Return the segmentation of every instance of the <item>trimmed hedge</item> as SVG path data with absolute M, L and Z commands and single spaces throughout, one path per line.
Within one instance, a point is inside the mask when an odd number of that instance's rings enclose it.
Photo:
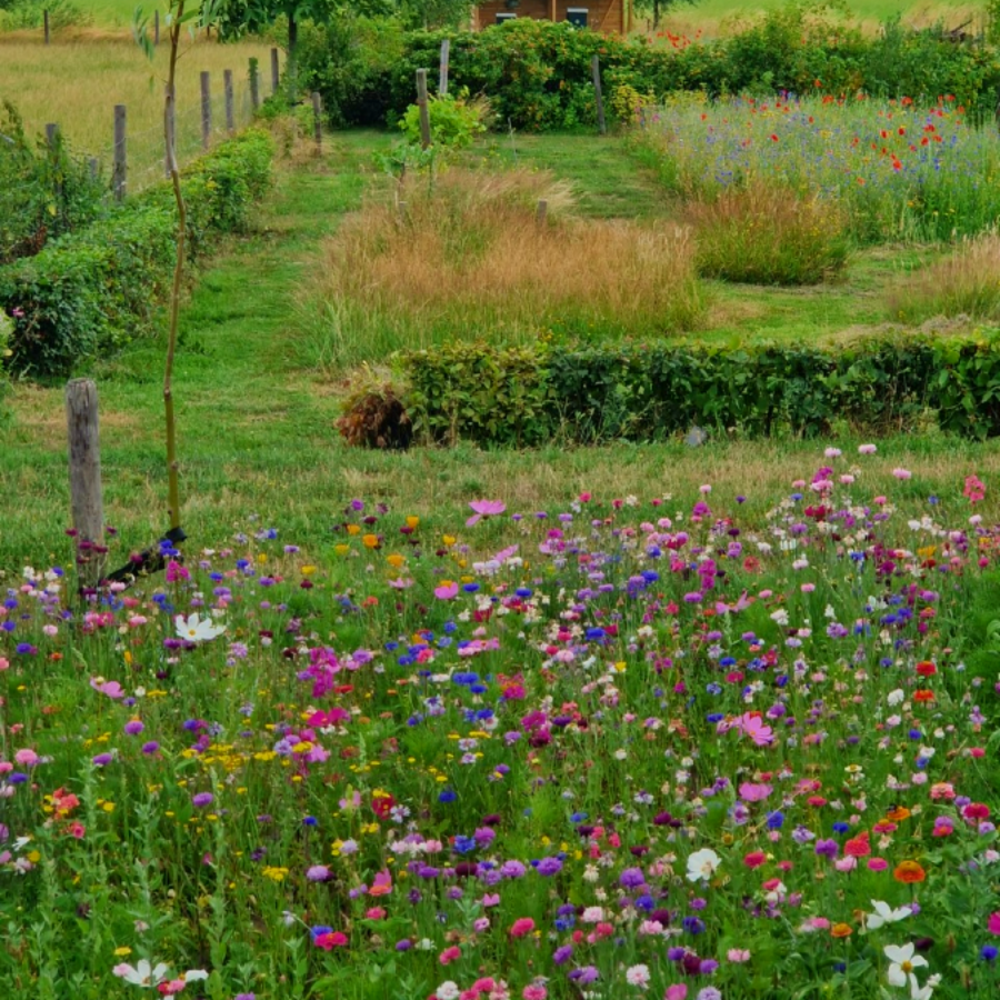
M 130 201 L 91 226 L 50 242 L 40 254 L 0 268 L 0 308 L 15 318 L 7 368 L 12 372 L 38 377 L 64 375 L 81 361 L 112 351 L 136 337 L 152 333 L 157 308 L 164 300 L 171 280 L 175 254 L 176 213 L 171 186 L 164 184 Z M 244 232 L 249 227 L 252 205 L 263 197 L 270 185 L 273 144 L 267 132 L 252 130 L 226 142 L 183 173 L 182 182 L 188 217 L 187 260 L 196 261 L 220 234 Z
M 563 347 L 495 348 L 480 344 L 457 344 L 432 351 L 409 352 L 400 357 L 408 387 L 404 399 L 417 436 L 440 444 L 466 440 L 482 446 L 536 446 L 556 439 L 580 443 L 663 440 L 696 426 L 753 438 L 787 432 L 810 437 L 828 433 L 834 421 L 846 421 L 857 430 L 874 433 L 912 430 L 934 419 L 942 430 L 980 439 L 1000 435 L 1000 330 L 974 339 L 945 339 L 923 334 L 882 336 L 829 350 L 796 346 L 717 348 L 697 345 L 571 349 Z

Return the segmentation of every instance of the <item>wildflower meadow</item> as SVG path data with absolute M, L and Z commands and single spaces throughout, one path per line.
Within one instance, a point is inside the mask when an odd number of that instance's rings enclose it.
M 745 498 L 733 483 L 707 483 L 691 496 L 582 494 L 544 509 L 511 510 L 501 496 L 475 501 L 441 531 L 406 511 L 358 497 L 330 517 L 328 542 L 301 547 L 276 523 L 259 522 L 183 560 L 164 542 L 165 574 L 78 595 L 72 565 L 28 566 L 4 578 L 0 626 L 0 982 L 4 996 L 126 998 L 145 990 L 218 1000 L 317 997 L 471 1000 L 649 997 L 695 1000 L 828 997 L 924 999 L 995 996 L 1000 932 L 995 764 L 1000 663 L 1000 532 L 979 514 L 988 488 L 973 474 L 944 497 L 927 496 L 907 468 L 892 469 L 894 490 L 875 496 L 869 482 L 888 473 L 874 444 L 846 452 L 829 446 L 778 496 Z

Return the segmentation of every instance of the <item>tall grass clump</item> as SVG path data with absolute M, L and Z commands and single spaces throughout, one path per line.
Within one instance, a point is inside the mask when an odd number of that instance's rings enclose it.
M 690 202 L 685 211 L 695 230 L 697 269 L 702 276 L 740 282 L 777 285 L 809 285 L 833 278 L 842 271 L 848 259 L 849 243 L 841 214 L 836 206 L 816 196 L 802 195 L 782 186 L 754 183 L 747 186 L 721 190 L 714 198 L 704 197 Z
M 636 133 L 636 147 L 643 162 L 652 167 L 664 186 L 680 195 L 707 194 L 748 185 L 750 180 L 781 185 L 804 194 L 821 195 L 842 205 L 852 237 L 863 244 L 900 240 L 937 241 L 982 232 L 1000 220 L 1000 138 L 993 129 L 977 129 L 966 121 L 964 108 L 946 95 L 930 108 L 908 98 L 882 102 L 861 95 L 853 99 L 815 98 L 795 100 L 742 98 L 710 104 L 703 100 L 679 100 L 658 109 L 646 109 Z
M 397 195 L 373 190 L 361 211 L 347 221 L 327 243 L 314 295 L 319 304 L 314 362 L 339 365 L 356 363 L 403 348 L 425 347 L 454 338 L 486 338 L 516 343 L 535 340 L 540 334 L 572 339 L 668 334 L 696 326 L 706 305 L 695 275 L 693 242 L 684 227 L 649 227 L 630 222 L 582 220 L 569 215 L 570 191 L 546 174 L 519 169 L 496 174 L 453 167 L 431 181 L 426 174 L 409 174 Z M 547 218 L 541 223 L 536 212 L 539 200 L 547 202 Z
M 965 315 L 974 320 L 1000 321 L 1000 232 L 994 229 L 975 238 L 966 238 L 954 252 L 911 274 L 888 292 L 888 312 L 893 319 L 910 323 L 918 323 L 938 316 L 951 317 Z

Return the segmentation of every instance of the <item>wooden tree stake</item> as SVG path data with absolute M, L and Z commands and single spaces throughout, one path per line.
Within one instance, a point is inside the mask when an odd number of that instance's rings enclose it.
M 606 135 L 606 125 L 603 105 L 599 56 L 595 53 L 592 59 L 592 74 L 595 91 L 597 117 L 599 133 L 602 135 Z
M 439 96 L 447 95 L 448 87 L 450 40 L 446 38 L 441 42 L 438 92 Z
M 78 575 L 82 587 L 94 587 L 99 583 L 104 568 L 103 513 L 99 443 L 98 398 L 95 381 L 88 379 L 72 379 L 66 385 L 66 402 L 72 523 L 76 533 Z
M 427 70 L 422 68 L 416 70 L 416 82 L 420 122 L 422 149 L 428 149 L 431 144 L 431 136 L 427 84 Z

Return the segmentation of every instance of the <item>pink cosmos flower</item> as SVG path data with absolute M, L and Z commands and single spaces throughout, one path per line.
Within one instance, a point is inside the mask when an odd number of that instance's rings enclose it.
M 688 992 L 688 988 L 687 984 L 679 983 L 681 984 L 673 984 L 667 987 L 664 996 L 664 1000 L 686 1000 Z
M 734 948 L 728 950 L 727 955 L 728 960 L 735 963 L 741 963 L 749 961 L 751 956 L 750 950 L 744 949 L 738 949 Z
M 119 699 L 125 697 L 125 692 L 117 681 L 106 681 L 102 678 L 90 678 L 90 685 L 94 690 L 107 696 L 113 699 Z
M 877 446 L 874 444 L 863 444 L 858 447 L 859 454 L 864 455 L 868 455 L 875 454 L 877 450 Z
M 502 514 L 506 509 L 505 503 L 501 501 L 481 500 L 469 502 L 469 506 L 474 512 L 473 516 L 468 519 L 466 523 L 466 527 L 473 527 L 481 518 Z
M 749 712 L 743 714 L 736 724 L 745 735 L 750 737 L 757 746 L 763 746 L 770 745 L 773 741 L 773 731 L 771 727 L 764 724 L 762 718 Z
M 912 476 L 912 472 L 904 468 L 894 468 L 891 475 L 900 480 L 909 480 Z
M 450 581 L 446 581 L 439 586 L 435 588 L 434 593 L 435 597 L 442 600 L 450 600 L 457 596 L 459 589 L 457 583 Z

